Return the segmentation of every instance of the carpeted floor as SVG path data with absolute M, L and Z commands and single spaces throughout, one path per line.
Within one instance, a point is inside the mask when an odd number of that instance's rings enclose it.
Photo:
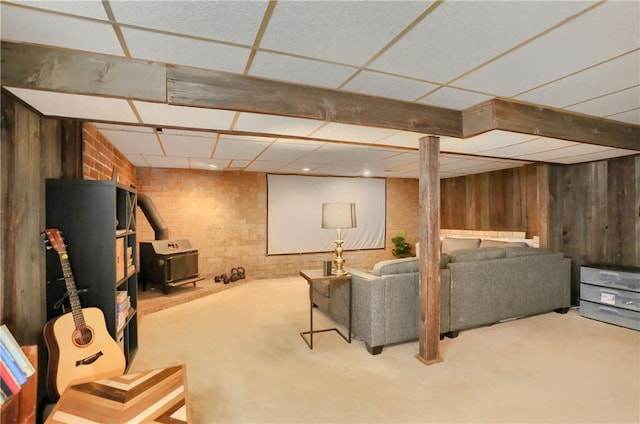
M 314 349 L 310 350 L 298 334 L 309 326 L 307 284 L 301 277 L 276 280 L 257 280 L 145 316 L 139 328 L 139 350 L 129 372 L 186 363 L 194 423 L 555 423 L 640 423 L 640 333 L 580 317 L 575 309 L 564 315 L 551 313 L 461 332 L 459 338 L 441 341 L 442 363 L 426 367 L 416 359 L 417 342 L 389 346 L 378 356 L 369 356 L 361 340 L 348 344 L 332 331 L 316 335 Z M 317 327 L 335 325 L 316 310 L 315 318 Z

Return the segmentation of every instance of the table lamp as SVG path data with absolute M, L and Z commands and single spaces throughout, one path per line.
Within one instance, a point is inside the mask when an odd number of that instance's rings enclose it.
M 331 274 L 340 276 L 347 274 L 343 267 L 345 261 L 342 257 L 343 248 L 342 247 L 343 241 L 341 235 L 341 229 L 356 228 L 356 212 L 355 203 L 324 203 L 322 206 L 322 229 L 337 229 L 337 238 L 335 241 L 336 245 L 334 262 L 334 266 Z

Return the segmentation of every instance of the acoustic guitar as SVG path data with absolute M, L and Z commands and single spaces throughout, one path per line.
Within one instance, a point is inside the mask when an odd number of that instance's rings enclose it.
M 52 248 L 58 253 L 63 272 L 66 288 L 72 310 L 45 323 L 43 332 L 49 355 L 47 378 L 47 392 L 52 401 L 56 401 L 67 386 L 124 374 L 126 363 L 124 354 L 116 342 L 110 335 L 106 326 L 103 312 L 96 307 L 82 308 L 80 302 L 65 245 L 59 229 L 51 228 L 44 231 Z

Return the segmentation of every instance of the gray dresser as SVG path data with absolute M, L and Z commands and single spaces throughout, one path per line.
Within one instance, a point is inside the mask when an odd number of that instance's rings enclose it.
M 581 266 L 580 279 L 580 312 L 581 316 L 640 331 L 640 268 L 616 267 L 611 267 L 604 265 Z

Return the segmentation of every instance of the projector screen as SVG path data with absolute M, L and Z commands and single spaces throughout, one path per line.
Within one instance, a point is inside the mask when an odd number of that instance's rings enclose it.
M 323 177 L 268 174 L 267 178 L 268 192 L 267 200 L 268 206 L 267 255 L 308 253 L 317 252 L 327 252 L 335 250 L 335 241 L 337 234 L 337 229 L 321 229 L 322 203 L 344 202 L 356 204 L 357 228 L 342 229 L 343 249 L 348 250 L 385 248 L 386 202 L 386 180 L 377 178 Z

